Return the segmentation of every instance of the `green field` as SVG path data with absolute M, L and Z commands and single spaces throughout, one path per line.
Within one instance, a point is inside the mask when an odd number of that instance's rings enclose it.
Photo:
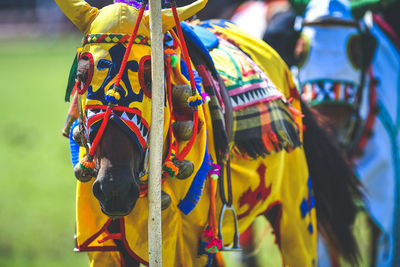
M 0 186 L 0 266 L 88 266 L 87 255 L 73 253 L 73 243 L 75 212 L 75 180 L 71 166 L 67 139 L 60 134 L 69 105 L 64 102 L 65 85 L 76 47 L 80 42 L 80 36 L 56 37 L 32 40 L 13 40 L 5 39 L 0 41 L 0 80 L 2 84 L 1 90 L 0 121 L 0 169 L 1 173 Z

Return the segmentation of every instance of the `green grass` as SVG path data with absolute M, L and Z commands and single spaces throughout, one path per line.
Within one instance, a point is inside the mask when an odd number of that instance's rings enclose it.
M 71 166 L 67 139 L 60 134 L 69 107 L 63 100 L 67 77 L 76 47 L 80 42 L 80 36 L 71 36 L 63 38 L 57 37 L 33 40 L 1 40 L 0 45 L 0 79 L 1 83 L 0 126 L 0 241 L 0 266 L 88 266 L 86 254 L 79 255 L 73 252 L 73 243 L 75 212 L 75 187 L 76 183 Z

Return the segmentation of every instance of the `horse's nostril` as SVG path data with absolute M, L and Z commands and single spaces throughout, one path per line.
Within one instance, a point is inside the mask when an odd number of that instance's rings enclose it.
M 138 186 L 134 183 L 132 183 L 128 192 L 128 196 L 132 198 L 137 198 L 139 196 L 140 192 L 140 190 Z
M 100 182 L 99 182 L 96 180 L 93 184 L 92 189 L 94 196 L 100 201 L 104 200 L 105 196 L 104 198 L 104 193 L 102 192 Z

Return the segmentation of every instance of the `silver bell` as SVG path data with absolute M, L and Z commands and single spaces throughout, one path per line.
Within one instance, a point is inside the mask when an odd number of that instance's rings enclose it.
M 161 210 L 163 210 L 167 209 L 170 205 L 172 201 L 170 196 L 166 193 L 163 191 L 161 191 Z
M 81 134 L 79 130 L 79 126 L 76 126 L 73 130 L 72 136 L 74 141 L 80 146 L 82 147 L 83 146 L 82 141 L 82 139 Z
M 174 158 L 172 161 L 174 164 L 179 170 L 178 175 L 177 173 L 176 178 L 183 180 L 191 176 L 194 171 L 194 165 L 191 161 L 185 160 L 179 161 L 178 159 Z
M 92 176 L 81 169 L 80 164 L 81 163 L 77 163 L 74 167 L 74 172 L 75 176 L 79 181 L 84 183 L 89 181 L 94 177 Z
M 172 128 L 174 134 L 179 141 L 189 141 L 193 133 L 193 121 L 189 120 L 186 121 L 178 121 L 173 123 Z
M 185 84 L 183 85 L 173 85 L 171 95 L 172 93 L 172 101 L 175 107 L 176 106 L 182 108 L 188 107 L 188 102 L 187 102 L 189 97 L 192 96 L 192 90 L 190 86 L 191 85 Z

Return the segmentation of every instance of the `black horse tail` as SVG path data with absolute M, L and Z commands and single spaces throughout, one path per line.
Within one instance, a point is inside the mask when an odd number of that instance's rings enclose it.
M 308 165 L 310 178 L 312 182 L 316 205 L 318 228 L 320 232 L 330 248 L 334 250 L 353 266 L 358 265 L 359 251 L 352 229 L 356 214 L 359 209 L 356 202 L 363 197 L 361 189 L 361 185 L 355 174 L 352 166 L 346 156 L 340 150 L 334 138 L 330 136 L 328 132 L 324 130 L 320 120 L 320 116 L 317 112 L 312 110 L 302 102 L 301 104 L 304 117 L 303 122 L 305 126 L 304 137 L 304 148 Z

